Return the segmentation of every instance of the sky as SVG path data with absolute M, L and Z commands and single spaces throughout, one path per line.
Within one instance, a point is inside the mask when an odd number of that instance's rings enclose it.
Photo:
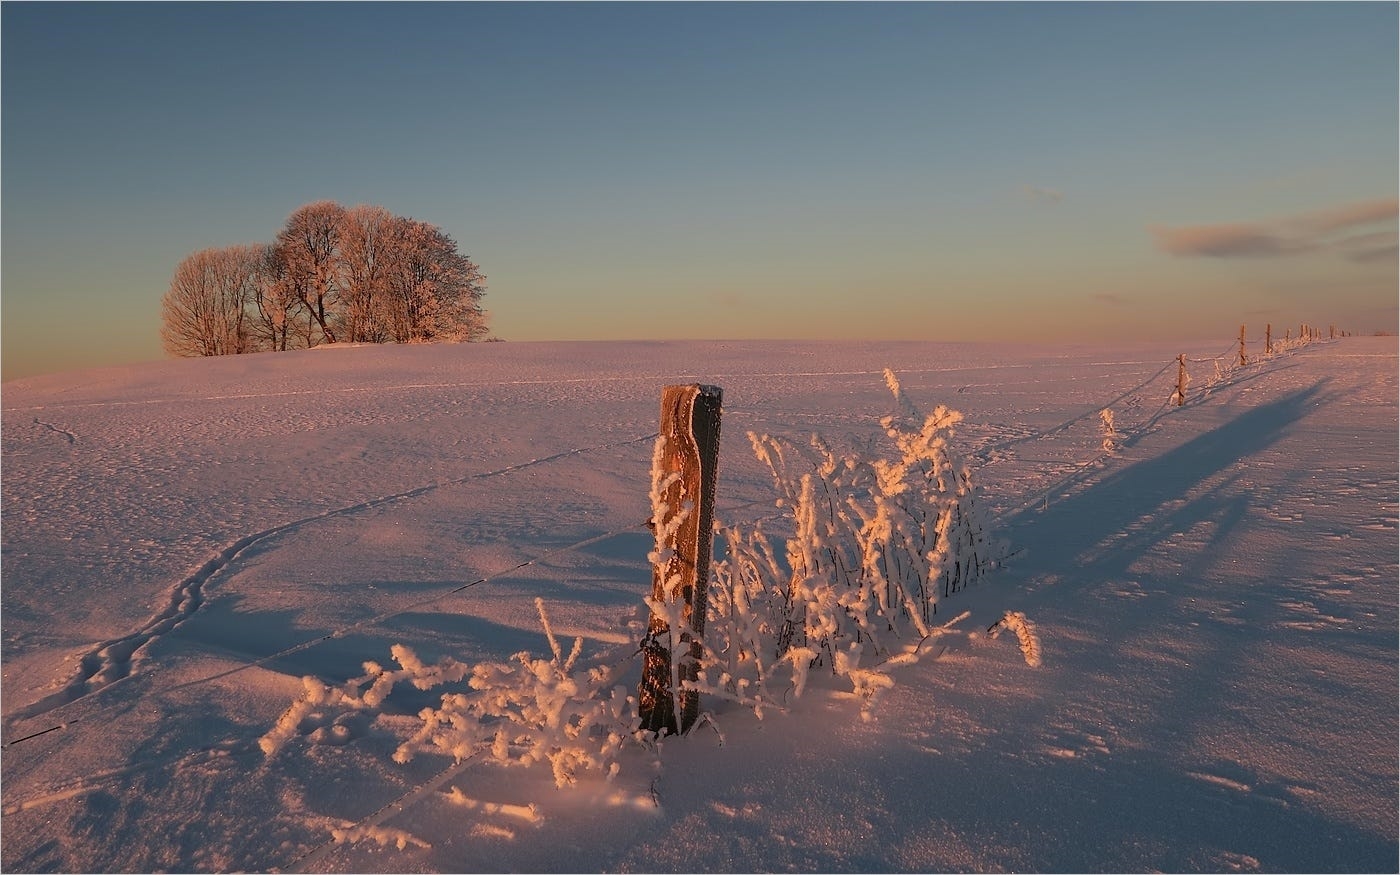
M 485 272 L 492 333 L 508 341 L 643 339 L 897 339 L 1088 342 L 1237 336 L 1239 324 L 1319 325 L 1366 333 L 1397 328 L 1396 200 L 1400 184 L 1399 26 L 1396 3 L 426 3 L 6 3 L 0 14 L 0 377 L 160 359 L 160 303 L 179 260 L 206 247 L 270 241 L 293 210 L 307 202 L 371 203 L 442 227 Z

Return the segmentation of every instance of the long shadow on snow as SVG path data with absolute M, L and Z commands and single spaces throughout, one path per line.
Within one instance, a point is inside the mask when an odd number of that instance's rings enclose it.
M 1038 571 L 1074 576 L 1085 564 L 1094 564 L 1093 580 L 1110 574 L 1121 575 L 1150 546 L 1160 542 L 1166 533 L 1187 531 L 1194 523 L 1213 519 L 1231 526 L 1242 518 L 1245 509 L 1222 495 L 1219 486 L 1200 498 L 1187 502 L 1186 497 L 1202 483 L 1281 439 L 1289 427 L 1305 415 L 1308 405 L 1318 399 L 1323 383 L 1318 384 L 1247 412 L 1228 423 L 1196 438 L 1161 456 L 1138 463 L 1110 475 L 1067 498 L 1051 502 L 1047 508 L 1029 508 L 1007 520 L 1005 534 L 1025 549 L 1025 557 L 1014 564 L 1030 563 Z
M 1047 641 L 1048 698 L 1026 703 L 1010 721 L 1020 726 L 977 772 L 1005 774 L 1028 744 L 1042 741 L 1034 728 L 1055 717 L 1104 734 L 1103 719 L 1122 737 L 1104 772 L 1059 760 L 1043 764 L 1024 778 L 1039 783 L 1061 772 L 1088 804 L 1074 804 L 1050 830 L 1064 839 L 1080 834 L 1057 852 L 1025 860 L 1030 868 L 1095 867 L 1103 858 L 1075 855 L 1079 841 L 1101 843 L 1099 831 L 1122 820 L 1121 840 L 1161 849 L 1150 865 L 1172 869 L 1211 867 L 1210 861 L 1169 850 L 1184 832 L 1209 836 L 1212 844 L 1249 853 L 1270 870 L 1391 870 L 1397 857 L 1393 832 L 1373 835 L 1358 825 L 1328 818 L 1337 801 L 1315 796 L 1305 807 L 1291 793 L 1315 793 L 1323 775 L 1257 776 L 1248 763 L 1279 743 L 1296 747 L 1313 762 L 1329 762 L 1315 747 L 1348 720 L 1364 720 L 1368 711 L 1339 716 L 1331 708 L 1364 699 L 1365 678 L 1348 683 L 1291 673 L 1280 662 L 1254 698 L 1283 695 L 1292 704 L 1285 718 L 1252 712 L 1238 700 L 1245 669 L 1261 672 L 1261 645 L 1270 645 L 1276 657 L 1320 647 L 1354 650 L 1376 660 L 1375 637 L 1350 626 L 1317 631 L 1290 629 L 1288 601 L 1300 593 L 1285 567 L 1233 575 L 1227 549 L 1230 536 L 1249 516 L 1259 498 L 1243 480 L 1249 467 L 1239 464 L 1279 441 L 1324 398 L 1321 383 L 1254 409 L 1166 454 L 1117 472 L 1043 511 L 1027 511 L 1011 522 L 1012 542 L 1028 546 L 1026 556 L 1008 569 L 1048 584 L 1017 597 L 1083 632 L 1075 641 Z M 1135 561 L 1187 531 L 1194 542 L 1176 570 L 1134 569 Z M 1246 751 L 1243 763 L 1216 756 L 1200 739 L 1227 730 Z M 1139 605 L 1114 589 L 1141 581 L 1148 603 Z M 1394 824 L 1395 793 L 1377 794 L 1386 810 L 1371 813 Z M 1393 708 L 1375 702 L 1373 720 L 1394 723 Z M 1216 607 L 1236 605 L 1234 617 L 1216 617 Z M 1221 776 L 1224 789 L 1190 773 Z M 1394 773 L 1374 776 L 1381 786 L 1394 786 Z M 1163 746 L 1141 755 L 1130 750 L 1143 744 Z M 1253 629 L 1245 634 L 1231 619 L 1248 622 Z M 1012 781 L 1005 788 L 1008 798 L 1018 795 Z M 1096 717 L 1093 702 L 1111 710 Z M 1280 727 L 1296 732 L 1280 742 Z M 1136 867 L 1130 855 L 1120 865 Z
M 1280 787 L 1246 770 L 1231 772 L 1238 786 L 1202 780 L 1154 749 L 1124 749 L 1101 755 L 1092 751 L 1068 758 L 1026 745 L 1023 700 L 983 689 L 968 692 L 964 701 L 977 707 L 989 732 L 965 742 L 937 738 L 940 720 L 870 730 L 870 724 L 837 722 L 823 729 L 846 741 L 837 764 L 792 748 L 794 734 L 810 733 L 813 712 L 773 716 L 766 732 L 747 733 L 739 745 L 713 745 L 703 733 L 667 760 L 660 787 L 666 822 L 639 847 L 620 848 L 614 858 L 588 862 L 604 871 L 827 871 L 831 872 L 968 871 L 1225 871 L 1235 867 L 1254 868 L 1244 857 L 1253 857 L 1261 871 L 1395 871 L 1396 845 L 1393 838 L 1328 818 Z M 782 786 L 793 807 L 741 817 L 771 795 L 772 786 Z M 890 694 L 925 702 L 933 689 L 908 687 Z M 439 859 L 444 870 L 467 865 L 467 859 Z
M 447 655 L 462 661 L 507 659 L 511 654 L 524 650 L 547 655 L 548 641 L 540 629 L 522 629 L 474 616 L 450 613 L 408 611 L 362 629 L 331 636 L 332 630 L 304 627 L 305 613 L 297 610 L 249 611 L 240 609 L 241 596 L 225 596 L 207 605 L 196 622 L 187 624 L 164 641 L 166 647 L 198 652 L 223 652 L 246 664 L 265 659 L 262 668 L 294 676 L 313 675 L 327 682 L 337 683 L 363 674 L 362 664 L 369 659 L 392 668 L 391 645 L 402 643 L 412 648 L 421 659 L 431 663 Z M 307 646 L 290 654 L 275 655 L 302 644 Z
M 276 713 L 250 717 L 243 703 L 216 696 L 175 706 L 168 703 L 164 718 L 145 727 L 147 734 L 134 742 L 122 766 L 86 778 L 82 791 L 34 809 L 8 814 L 2 862 L 6 871 L 270 871 L 329 838 L 319 814 L 361 818 L 382 802 L 427 779 L 441 764 L 427 757 L 404 766 L 389 760 L 400 738 L 372 727 L 368 715 L 340 715 L 335 721 L 350 732 L 330 745 L 355 745 L 362 754 L 357 757 L 317 751 L 325 747 L 300 736 L 275 757 L 264 757 L 255 739 L 275 721 Z M 382 766 L 366 769 L 365 759 Z

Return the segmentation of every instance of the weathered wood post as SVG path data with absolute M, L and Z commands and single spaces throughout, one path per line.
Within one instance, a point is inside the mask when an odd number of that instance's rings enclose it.
M 1266 355 L 1272 355 L 1273 351 L 1271 337 L 1271 323 L 1266 324 L 1266 344 L 1265 351 Z
M 699 717 L 699 695 L 694 690 L 682 690 L 676 707 L 673 677 L 683 682 L 697 679 L 706 611 L 706 594 L 713 539 L 713 510 L 717 476 L 722 390 L 714 386 L 692 384 L 665 386 L 661 403 L 661 422 L 653 473 L 653 497 L 659 497 L 651 524 L 658 537 L 653 557 L 653 599 L 668 607 L 687 627 L 677 639 L 690 645 L 673 664 L 671 625 L 653 610 L 643 645 L 643 675 L 639 690 L 639 709 L 642 730 L 686 733 Z
M 1329 325 L 1329 340 L 1333 340 L 1336 339 L 1336 329 L 1335 325 Z
M 1177 398 L 1177 406 L 1183 406 L 1187 379 L 1185 356 L 1183 353 L 1178 356 L 1179 368 L 1176 398 Z
M 1239 355 L 1239 365 L 1242 367 L 1246 366 L 1248 362 L 1246 352 L 1246 326 L 1241 324 L 1239 342 L 1240 346 Z

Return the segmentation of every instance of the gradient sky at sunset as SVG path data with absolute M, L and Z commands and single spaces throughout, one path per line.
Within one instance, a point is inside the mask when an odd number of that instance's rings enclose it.
M 442 226 L 486 272 L 493 332 L 506 340 L 717 338 L 875 338 L 953 340 L 1232 338 L 1241 322 L 1397 328 L 1397 6 L 1393 3 L 986 4 L 337 4 L 6 4 L 0 10 L 3 377 L 160 358 L 159 304 L 179 260 L 202 247 L 270 240 L 296 206 L 319 199 L 373 204 Z

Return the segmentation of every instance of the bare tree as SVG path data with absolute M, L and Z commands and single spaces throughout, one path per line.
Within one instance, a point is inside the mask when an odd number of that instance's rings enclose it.
M 234 246 L 201 250 L 184 259 L 176 268 L 170 287 L 162 302 L 162 343 L 168 354 L 179 356 L 210 356 L 246 353 L 253 349 L 247 307 L 253 298 L 262 255 L 262 246 Z
M 456 240 L 439 229 L 434 228 L 433 238 L 437 256 L 431 277 L 438 304 L 430 339 L 453 342 L 480 341 L 487 333 L 487 314 L 480 304 L 486 290 L 486 277 L 469 257 L 458 252 Z
M 259 270 L 255 279 L 250 317 L 254 342 L 257 348 L 275 351 L 282 351 L 309 344 L 309 327 L 311 319 L 289 277 L 289 269 L 282 250 L 277 245 L 266 245 L 261 248 Z
M 435 340 L 462 341 L 478 339 L 486 333 L 486 317 L 478 303 L 485 293 L 485 277 L 471 260 L 457 251 L 457 243 L 434 225 L 410 219 L 402 219 L 398 224 L 397 240 L 399 255 L 389 278 L 390 304 L 387 315 L 390 334 L 397 342 L 419 342 Z
M 321 201 L 302 206 L 292 213 L 283 229 L 277 236 L 277 244 L 287 268 L 287 280 L 291 289 L 314 321 L 325 341 L 334 343 L 336 339 L 331 323 L 338 292 L 337 277 L 341 224 L 345 209 L 332 201 Z M 308 345 L 313 345 L 309 336 Z
M 339 252 L 339 273 L 341 316 L 345 339 L 351 342 L 381 342 L 389 338 L 386 322 L 381 316 L 386 306 L 388 276 L 400 254 L 396 230 L 397 218 L 380 206 L 358 205 L 345 211 L 341 221 Z
M 361 205 L 348 210 L 329 200 L 304 205 L 292 213 L 272 244 L 203 250 L 181 262 L 164 303 L 162 335 L 168 352 L 178 355 L 216 355 L 310 347 L 323 342 L 411 342 L 479 340 L 487 334 L 486 315 L 479 304 L 485 293 L 485 277 L 471 259 L 457 251 L 457 242 L 433 224 L 395 216 L 379 206 Z

